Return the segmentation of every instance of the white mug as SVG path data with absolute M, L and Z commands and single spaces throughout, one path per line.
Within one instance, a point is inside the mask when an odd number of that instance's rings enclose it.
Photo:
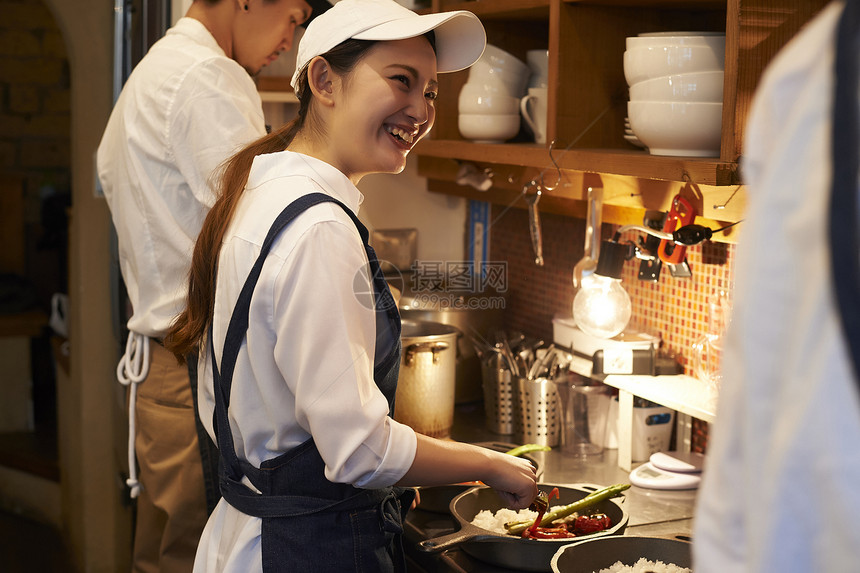
M 527 95 L 520 100 L 520 110 L 523 118 L 533 134 L 537 143 L 546 143 L 547 113 L 547 88 L 529 88 Z

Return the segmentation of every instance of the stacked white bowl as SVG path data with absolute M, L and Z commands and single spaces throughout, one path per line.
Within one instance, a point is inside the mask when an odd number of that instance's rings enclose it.
M 689 156 L 706 157 L 720 155 L 720 144 L 725 53 L 725 34 L 702 32 L 661 32 L 644 34 L 627 38 L 623 64 L 630 95 L 628 110 L 629 127 L 625 124 L 625 139 L 635 144 L 641 142 L 653 155 Z
M 488 44 L 481 58 L 470 68 L 468 80 L 463 86 L 459 95 L 459 112 L 458 125 L 462 137 L 478 142 L 493 143 L 501 143 L 516 136 L 520 129 L 520 100 L 525 94 L 530 71 L 526 64 L 514 56 L 495 46 Z

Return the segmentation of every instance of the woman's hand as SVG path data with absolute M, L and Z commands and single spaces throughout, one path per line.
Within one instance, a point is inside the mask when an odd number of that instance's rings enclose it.
M 535 498 L 538 492 L 537 483 L 536 469 L 528 460 L 500 453 L 491 460 L 490 474 L 495 474 L 483 480 L 485 484 L 493 488 L 510 508 L 516 510 L 527 508 Z
M 496 490 L 508 506 L 516 510 L 528 507 L 537 494 L 537 483 L 536 468 L 526 459 L 510 455 L 475 445 L 435 439 L 416 433 L 418 443 L 415 457 L 410 468 L 397 484 L 401 486 L 428 486 L 480 481 Z

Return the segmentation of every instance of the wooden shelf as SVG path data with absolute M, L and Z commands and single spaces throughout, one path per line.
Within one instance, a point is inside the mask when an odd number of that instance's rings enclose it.
M 740 184 L 736 163 L 723 161 L 718 158 L 700 158 L 656 156 L 643 151 L 629 150 L 600 150 L 571 149 L 553 151 L 553 158 L 561 169 L 577 171 L 621 175 L 640 178 L 673 181 L 683 181 L 690 180 L 698 184 L 719 186 Z M 416 155 L 431 157 L 454 157 L 461 160 L 533 167 L 543 169 L 551 164 L 548 147 L 537 144 L 483 144 L 462 140 L 438 140 L 428 139 L 419 143 L 415 150 Z
M 550 0 L 482 0 L 460 1 L 442 0 L 438 2 L 440 11 L 469 10 L 482 19 L 493 18 L 505 18 L 512 19 L 523 18 L 528 19 L 547 18 L 550 8 Z
M 643 209 L 668 210 L 672 199 L 681 189 L 697 208 L 701 221 L 734 222 L 742 219 L 747 202 L 738 165 L 742 152 L 745 123 L 758 80 L 772 58 L 828 1 L 814 0 L 802 3 L 779 0 L 754 5 L 737 0 L 433 0 L 429 11 L 470 9 L 484 21 L 488 42 L 525 61 L 528 50 L 549 49 L 547 140 L 557 142 L 551 158 L 547 146 L 525 143 L 523 132 L 510 143 L 491 145 L 466 141 L 458 131 L 457 96 L 469 77 L 466 71 L 441 75 L 437 117 L 432 138 L 416 146 L 419 174 L 427 178 L 430 191 L 525 208 L 524 191 L 532 180 L 542 183 L 541 210 L 578 217 L 585 217 L 585 191 L 590 177 L 598 176 L 604 187 L 604 221 L 620 224 L 641 223 Z M 711 158 L 657 156 L 632 148 L 623 138 L 629 93 L 622 65 L 627 38 L 641 33 L 692 29 L 726 34 L 725 75 L 720 156 Z M 473 163 L 479 170 L 493 173 L 493 187 L 486 193 L 456 183 L 458 171 L 464 162 Z M 735 242 L 737 232 L 721 236 L 720 240 Z

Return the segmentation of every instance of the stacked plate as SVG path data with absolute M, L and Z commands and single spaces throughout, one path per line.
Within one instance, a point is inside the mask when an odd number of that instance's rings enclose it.
M 627 38 L 623 61 L 625 77 L 629 87 L 628 117 L 629 125 L 625 122 L 625 138 L 635 145 L 646 146 L 653 155 L 692 156 L 719 156 L 720 143 L 725 52 L 725 35 L 711 32 L 661 32 L 643 34 Z

